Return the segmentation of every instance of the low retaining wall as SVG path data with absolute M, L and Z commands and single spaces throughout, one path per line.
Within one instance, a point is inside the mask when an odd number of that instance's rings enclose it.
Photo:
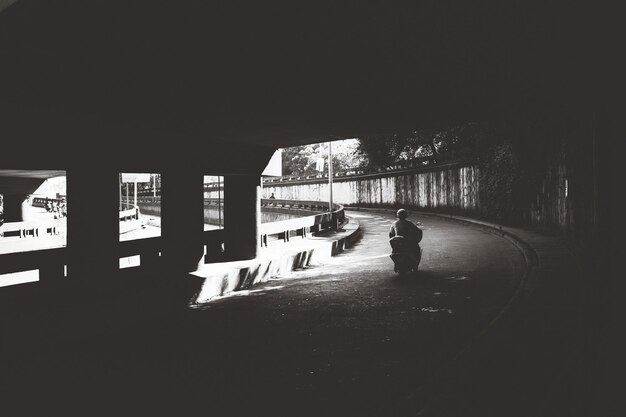
M 200 288 L 190 301 L 190 306 L 196 308 L 218 297 L 237 291 L 248 289 L 256 284 L 268 281 L 271 278 L 298 269 L 305 268 L 315 263 L 320 263 L 350 247 L 360 238 L 360 228 L 358 222 L 352 218 L 342 226 L 342 231 L 330 235 L 318 237 L 314 240 L 309 240 L 310 244 L 296 249 L 285 248 L 270 255 L 247 261 L 241 261 L 216 264 L 208 264 L 191 274 L 204 279 Z
M 480 208 L 478 193 L 478 184 L 479 171 L 476 165 L 463 162 L 409 170 L 340 177 L 336 177 L 333 182 L 333 201 L 344 206 L 387 207 L 417 207 L 427 210 L 445 210 L 458 213 L 476 213 Z M 326 200 L 329 193 L 328 179 L 275 180 L 265 182 L 263 188 L 266 193 L 274 193 L 277 199 L 300 200 Z

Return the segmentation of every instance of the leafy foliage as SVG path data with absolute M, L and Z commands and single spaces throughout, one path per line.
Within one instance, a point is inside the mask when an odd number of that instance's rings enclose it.
M 322 174 L 328 171 L 328 153 L 329 155 L 328 143 L 312 144 L 292 147 L 283 149 L 282 155 L 283 171 L 283 175 L 288 176 L 306 176 Z M 341 174 L 349 173 L 363 166 L 365 161 L 357 152 L 358 143 L 356 139 L 349 139 L 347 140 L 332 142 L 333 166 L 333 172 Z M 324 167 L 321 172 L 317 170 L 317 164 L 319 159 L 324 159 Z
M 541 191 L 541 185 L 548 169 L 560 155 L 564 132 L 557 123 L 550 121 L 510 121 L 490 125 L 474 144 L 474 148 L 480 170 L 480 205 L 484 216 L 490 219 L 506 223 L 519 223 L 524 221 L 529 205 Z
M 488 218 L 499 221 L 506 220 L 514 210 L 514 201 L 513 194 L 516 184 L 519 179 L 519 162 L 515 153 L 511 142 L 507 142 L 500 143 L 489 149 L 481 161 L 480 178 L 480 200 L 484 215 Z
M 387 135 L 372 136 L 360 138 L 358 151 L 367 162 L 366 170 L 375 171 L 398 163 L 423 160 L 430 164 L 434 164 L 459 159 L 475 158 L 477 154 L 476 149 L 484 140 L 488 132 L 488 126 L 475 123 L 468 123 L 463 125 L 434 129 L 424 129 L 400 132 Z

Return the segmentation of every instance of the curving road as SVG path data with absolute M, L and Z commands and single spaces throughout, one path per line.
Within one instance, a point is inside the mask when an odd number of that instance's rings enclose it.
M 391 214 L 352 212 L 350 216 L 359 220 L 364 236 L 354 247 L 324 265 L 293 273 L 253 290 L 245 296 L 239 295 L 210 304 L 196 318 L 197 327 L 209 326 L 216 338 L 208 343 L 224 351 L 237 350 L 236 343 L 249 346 L 236 368 L 247 376 L 237 383 L 269 410 L 278 405 L 295 414 L 328 415 L 382 415 L 412 393 L 456 353 L 502 309 L 512 296 L 524 267 L 524 260 L 518 249 L 503 239 L 471 227 L 435 217 L 420 216 L 412 219 L 421 223 L 424 234 L 422 245 L 424 252 L 419 274 L 414 277 L 400 277 L 393 272 L 387 237 L 389 227 L 394 218 Z M 275 398 L 272 392 L 280 393 L 278 404 L 273 404 Z M 225 391 L 220 398 L 231 398 Z
M 394 216 L 383 213 L 350 212 L 361 224 L 363 237 L 356 245 L 323 265 L 292 273 L 233 296 L 214 301 L 200 309 L 146 324 L 139 329 L 120 330 L 118 336 L 87 349 L 65 352 L 61 359 L 46 362 L 47 372 L 35 385 L 36 395 L 50 407 L 71 413 L 73 407 L 95 405 L 102 415 L 181 415 L 200 412 L 217 415 L 334 416 L 395 415 L 394 410 L 422 385 L 429 383 L 436 372 L 493 319 L 512 296 L 524 267 L 523 255 L 512 244 L 496 236 L 463 224 L 428 216 L 414 216 L 424 230 L 422 264 L 416 277 L 400 277 L 394 273 L 388 254 L 387 231 Z M 68 404 L 62 400 L 69 391 L 74 400 Z M 55 372 L 62 373 L 64 378 L 54 378 Z

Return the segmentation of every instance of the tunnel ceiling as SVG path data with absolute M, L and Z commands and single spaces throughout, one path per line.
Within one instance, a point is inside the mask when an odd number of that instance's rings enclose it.
M 485 5 L 468 2 L 451 7 L 447 2 L 411 2 L 406 6 L 364 1 L 341 5 L 337 2 L 249 2 L 78 0 L 20 0 L 0 13 L 0 81 L 4 106 L 48 113 L 56 117 L 110 125 L 148 128 L 198 137 L 240 141 L 277 147 L 391 131 L 400 128 L 453 123 L 528 113 L 557 111 L 586 102 L 596 93 L 602 80 L 596 73 L 608 43 L 603 42 L 599 29 L 612 27 L 597 10 L 540 3 L 493 4 Z

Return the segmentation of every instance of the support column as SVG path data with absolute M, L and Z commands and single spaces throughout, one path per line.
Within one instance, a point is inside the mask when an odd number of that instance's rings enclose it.
M 64 274 L 64 268 L 62 263 L 52 263 L 45 265 L 41 265 L 39 268 L 39 283 L 49 283 L 53 284 L 59 279 L 63 278 Z
M 91 167 L 79 168 L 67 170 L 67 237 L 69 257 L 68 264 L 68 274 L 72 277 L 95 279 L 106 279 L 119 271 L 119 257 L 118 250 L 119 240 L 118 183 L 119 179 L 117 171 L 111 168 Z
M 4 213 L 4 222 L 20 222 L 26 220 L 24 215 L 23 204 L 27 197 L 27 194 L 5 194 L 3 199 Z
M 261 223 L 260 192 L 260 177 L 244 175 L 238 176 L 225 176 L 224 183 L 224 227 L 226 235 L 225 250 L 225 256 L 227 260 L 237 260 L 252 259 L 260 255 L 260 243 L 259 228 Z
M 204 250 L 203 236 L 204 226 L 204 210 L 203 175 L 199 172 L 191 172 L 174 171 L 162 173 L 161 204 L 161 230 L 163 241 L 163 258 L 168 268 L 174 272 L 191 272 L 197 269 L 199 263 L 203 260 Z

